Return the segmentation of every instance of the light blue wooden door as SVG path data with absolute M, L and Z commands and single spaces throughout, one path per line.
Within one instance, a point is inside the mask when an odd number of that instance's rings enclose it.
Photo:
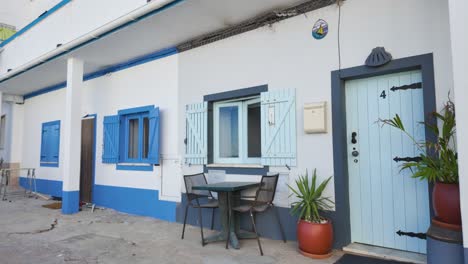
M 387 119 L 399 114 L 407 130 L 418 141 L 424 140 L 425 136 L 424 126 L 418 122 L 424 121 L 423 92 L 421 74 L 420 70 L 370 78 L 346 81 L 346 96 L 347 138 L 351 227 L 351 235 L 354 242 L 415 252 L 426 253 L 426 240 L 396 235 L 397 231 L 420 233 L 425 233 L 429 226 L 430 219 L 428 186 L 427 182 L 411 178 L 410 170 L 400 171 L 401 162 L 394 161 L 394 157 L 413 157 L 418 155 L 418 151 L 407 137 L 399 131 L 388 126 L 383 126 L 376 121 L 380 119 Z

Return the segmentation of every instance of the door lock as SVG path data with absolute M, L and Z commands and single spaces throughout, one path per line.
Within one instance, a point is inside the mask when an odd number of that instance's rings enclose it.
M 357 142 L 357 138 L 356 140 L 357 133 L 356 132 L 352 132 L 352 136 L 351 134 L 352 137 L 351 142 L 352 144 L 356 144 Z
M 351 153 L 353 157 L 358 157 L 359 156 L 359 152 L 355 150 L 353 151 L 351 152 L 353 153 Z

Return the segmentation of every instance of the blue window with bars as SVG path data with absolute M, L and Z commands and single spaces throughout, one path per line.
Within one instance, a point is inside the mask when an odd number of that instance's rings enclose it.
M 45 167 L 59 167 L 59 160 L 60 138 L 60 120 L 56 121 L 48 122 L 42 124 L 41 148 L 40 159 L 40 166 Z

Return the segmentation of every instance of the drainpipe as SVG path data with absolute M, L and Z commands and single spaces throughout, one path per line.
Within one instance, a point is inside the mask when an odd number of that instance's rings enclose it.
M 161 8 L 177 0 L 154 0 L 139 8 L 121 17 L 102 26 L 95 30 L 90 32 L 67 43 L 62 45 L 51 51 L 35 59 L 12 70 L 8 72 L 4 75 L 0 77 L 0 82 L 10 77 L 28 70 L 33 67 L 39 64 L 47 61 L 65 52 L 69 51 L 78 46 L 91 40 L 100 38 L 104 34 L 113 30 L 129 22 L 134 21 L 143 16 L 151 12 Z

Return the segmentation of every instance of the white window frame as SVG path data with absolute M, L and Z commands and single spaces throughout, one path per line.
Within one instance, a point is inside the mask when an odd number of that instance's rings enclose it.
M 215 164 L 261 164 L 261 157 L 251 158 L 248 157 L 248 106 L 260 102 L 260 97 L 250 97 L 246 98 L 219 102 L 213 103 L 213 141 L 213 160 Z M 239 158 L 221 158 L 219 154 L 219 135 L 220 131 L 219 124 L 219 109 L 223 107 L 228 107 L 231 106 L 238 106 L 238 126 Z

